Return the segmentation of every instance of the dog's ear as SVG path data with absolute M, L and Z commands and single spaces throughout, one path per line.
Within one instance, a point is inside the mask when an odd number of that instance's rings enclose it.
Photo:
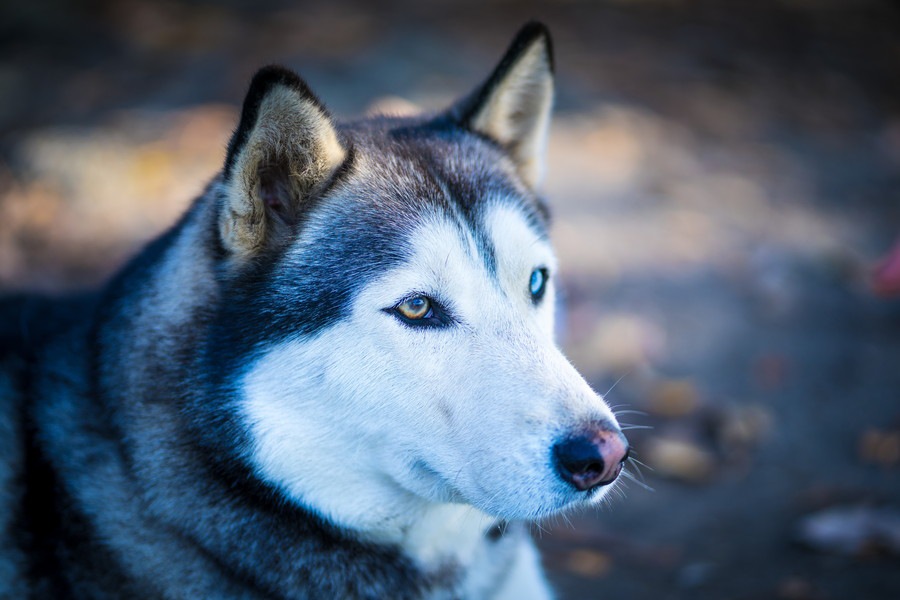
M 327 110 L 297 75 L 281 67 L 271 66 L 262 69 L 254 76 L 243 105 L 240 123 L 229 144 L 223 175 L 227 192 L 219 217 L 219 228 L 223 245 L 233 256 L 249 257 L 267 248 L 277 247 L 290 233 L 301 213 L 308 198 L 327 182 L 347 155 Z
M 453 112 L 460 123 L 497 141 L 507 150 L 514 161 L 523 180 L 531 187 L 537 186 L 543 174 L 543 160 L 553 100 L 553 63 L 552 44 L 549 32 L 543 24 L 532 22 L 522 28 L 489 78 L 469 96 L 456 106 Z

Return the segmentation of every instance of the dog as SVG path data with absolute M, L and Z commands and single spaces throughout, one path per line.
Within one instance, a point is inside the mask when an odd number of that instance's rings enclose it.
M 566 360 L 553 339 L 556 259 L 548 239 L 548 211 L 538 191 L 553 97 L 552 40 L 543 24 L 524 26 L 487 80 L 444 112 L 412 117 L 377 116 L 339 124 L 301 78 L 283 67 L 265 67 L 253 77 L 221 170 L 174 227 L 146 247 L 99 291 L 63 298 L 15 297 L 0 301 L 0 443 L 3 459 L 0 472 L 0 596 L 7 598 L 459 598 L 542 599 L 552 597 L 526 524 L 601 500 L 621 473 L 629 447 L 611 410 Z

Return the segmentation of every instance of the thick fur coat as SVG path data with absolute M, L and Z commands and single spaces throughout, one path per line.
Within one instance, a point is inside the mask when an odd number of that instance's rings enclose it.
M 262 69 L 252 82 L 222 170 L 174 228 L 149 245 L 99 292 L 67 299 L 20 297 L 0 300 L 0 596 L 22 598 L 542 598 L 550 596 L 524 523 L 600 499 L 618 474 L 628 449 L 610 410 L 568 363 L 552 341 L 555 259 L 547 237 L 547 210 L 537 194 L 553 95 L 551 40 L 542 25 L 526 25 L 486 83 L 443 113 L 412 118 L 380 117 L 338 124 L 301 79 L 279 66 Z

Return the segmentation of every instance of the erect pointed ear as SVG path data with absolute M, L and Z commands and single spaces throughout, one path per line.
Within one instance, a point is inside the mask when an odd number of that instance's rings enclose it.
M 303 81 L 294 73 L 281 67 L 271 66 L 262 69 L 254 76 L 243 105 L 240 123 L 229 144 L 223 175 L 227 193 L 219 217 L 219 229 L 224 247 L 235 256 L 250 256 L 264 249 L 276 247 L 288 236 L 303 210 L 306 200 L 327 182 L 346 157 L 346 151 L 340 141 L 328 112 Z
M 531 187 L 537 186 L 542 178 L 544 154 L 553 100 L 553 65 L 552 44 L 549 32 L 542 23 L 530 22 L 522 28 L 489 78 L 454 109 L 457 119 L 465 126 L 490 137 L 505 147 L 516 164 L 521 178 Z

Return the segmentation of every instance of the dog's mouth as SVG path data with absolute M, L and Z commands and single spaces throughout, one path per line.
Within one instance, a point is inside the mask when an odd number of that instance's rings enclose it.
M 409 471 L 412 475 L 413 479 L 421 489 L 409 490 L 417 494 L 423 495 L 431 501 L 453 503 L 468 503 L 460 491 L 438 471 L 429 465 L 425 460 L 420 458 L 415 460 L 410 466 Z
M 410 460 L 402 481 L 397 481 L 405 489 L 431 502 L 466 504 L 471 505 L 497 518 L 516 520 L 537 520 L 598 502 L 615 484 L 621 476 L 630 451 L 622 437 L 622 445 L 618 452 L 610 456 L 605 445 L 575 443 L 566 445 L 565 452 L 556 452 L 555 460 L 548 471 L 548 463 L 538 464 L 519 474 L 507 473 L 501 478 L 485 479 L 477 475 L 485 473 L 470 462 L 451 475 L 434 467 L 427 459 L 420 456 Z M 592 455 L 595 451 L 603 454 L 599 458 Z M 605 464 L 602 459 L 613 459 Z M 619 437 L 617 428 L 613 433 Z

